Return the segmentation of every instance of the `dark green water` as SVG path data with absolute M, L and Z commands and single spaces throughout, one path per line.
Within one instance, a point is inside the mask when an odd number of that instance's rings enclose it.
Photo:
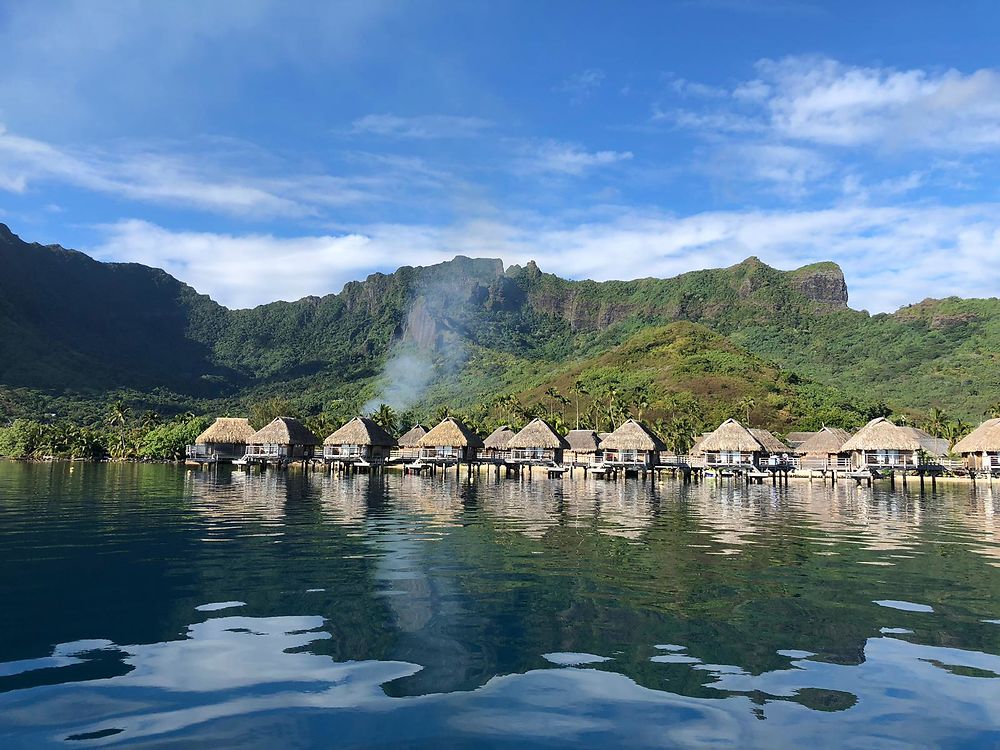
M 336 479 L 302 473 L 254 475 L 189 471 L 165 466 L 24 465 L 0 462 L 0 748 L 117 746 L 182 747 L 804 747 L 1000 747 L 1000 627 L 1000 549 L 1000 487 L 940 487 L 936 493 L 800 483 L 787 488 L 570 480 L 501 481 L 405 477 Z

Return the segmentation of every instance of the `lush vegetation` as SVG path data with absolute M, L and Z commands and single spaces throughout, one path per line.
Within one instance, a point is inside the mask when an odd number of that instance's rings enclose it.
M 561 427 L 588 426 L 607 431 L 629 415 L 645 418 L 680 448 L 699 431 L 734 413 L 779 433 L 826 424 L 853 427 L 880 413 L 914 424 L 928 423 L 949 439 L 974 425 L 1000 401 L 1000 300 L 929 300 L 885 316 L 848 309 L 843 276 L 834 264 L 819 264 L 784 273 L 753 259 L 730 268 L 694 272 L 674 278 L 601 283 L 568 281 L 542 272 L 533 264 L 504 270 L 500 261 L 460 259 L 428 268 L 404 268 L 347 285 L 340 294 L 242 310 L 225 309 L 159 270 L 134 265 L 102 264 L 74 251 L 26 244 L 0 225 L 0 416 L 2 452 L 9 455 L 91 455 L 168 457 L 190 415 L 247 414 L 255 423 L 280 413 L 302 417 L 318 434 L 326 434 L 361 409 L 385 401 L 409 411 L 383 410 L 380 419 L 401 430 L 414 420 L 432 421 L 449 408 L 482 431 L 542 414 Z M 403 377 L 415 379 L 409 399 L 394 398 L 390 381 L 400 376 L 390 365 L 408 351 L 415 364 Z M 129 411 L 128 427 L 107 422 L 117 402 Z M 144 424 L 147 412 L 164 416 Z
M 184 456 L 186 447 L 212 420 L 190 414 L 179 415 L 165 421 L 151 411 L 137 416 L 123 401 L 111 403 L 102 424 L 83 426 L 63 421 L 48 423 L 27 419 L 16 419 L 8 427 L 0 427 L 0 455 L 15 458 L 61 458 L 95 460 L 107 458 L 122 460 L 181 460 Z

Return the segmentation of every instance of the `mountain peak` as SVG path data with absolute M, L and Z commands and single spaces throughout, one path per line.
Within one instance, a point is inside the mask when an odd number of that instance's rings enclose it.
M 826 261 L 807 265 L 790 272 L 789 276 L 792 284 L 799 292 L 809 299 L 819 304 L 837 308 L 847 308 L 849 294 L 845 276 L 840 266 L 834 262 Z

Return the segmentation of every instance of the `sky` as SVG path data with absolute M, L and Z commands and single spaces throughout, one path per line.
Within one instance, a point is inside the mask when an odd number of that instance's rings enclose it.
M 853 307 L 881 313 L 934 296 L 1000 296 L 1000 4 L 995 2 L 695 0 L 673 2 L 364 0 L 359 2 L 52 0 L 29 3 L 0 0 L 0 220 L 25 239 L 80 249 L 100 259 L 158 266 L 231 308 L 337 292 L 345 282 L 406 265 L 427 265 L 462 254 L 522 264 L 533 259 L 546 271 L 573 278 L 637 278 L 731 265 L 753 255 L 783 270 L 831 259 L 845 269 Z

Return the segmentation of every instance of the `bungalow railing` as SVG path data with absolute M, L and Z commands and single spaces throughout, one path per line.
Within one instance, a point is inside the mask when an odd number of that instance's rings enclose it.
M 532 462 L 553 461 L 553 452 L 547 449 L 512 449 L 510 453 L 510 460 L 517 462 Z
M 254 457 L 284 457 L 286 453 L 284 446 L 276 445 L 251 445 L 247 447 L 246 455 Z
M 838 457 L 833 459 L 827 458 L 805 456 L 796 458 L 798 468 L 816 470 L 850 470 L 853 466 L 850 457 Z
M 350 446 L 344 445 L 342 446 L 324 446 L 323 457 L 330 459 L 337 458 L 356 459 L 360 459 L 364 457 L 363 452 L 360 446 Z
M 912 455 L 865 455 L 862 460 L 861 467 L 892 468 L 916 468 L 918 464 Z
M 207 459 L 215 456 L 214 452 L 204 445 L 187 445 L 185 451 L 186 457 L 190 459 Z
M 439 447 L 430 447 L 421 449 L 419 458 L 424 460 L 457 461 L 461 459 L 461 452 L 453 447 L 441 446 Z

